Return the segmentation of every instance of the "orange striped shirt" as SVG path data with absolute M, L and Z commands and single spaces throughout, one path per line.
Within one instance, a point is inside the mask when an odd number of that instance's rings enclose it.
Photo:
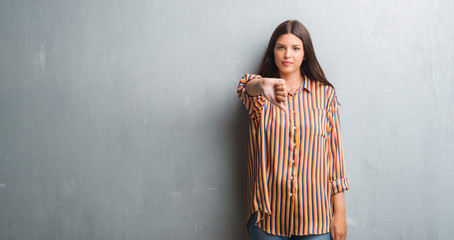
M 245 87 L 248 81 L 262 76 L 252 74 L 244 74 L 238 86 L 237 93 L 250 115 L 248 179 L 248 208 L 250 214 L 258 212 L 256 225 L 269 234 L 283 236 L 321 234 L 328 233 L 330 229 L 330 218 L 332 214 L 332 195 L 349 189 L 349 183 L 345 176 L 343 152 L 341 139 L 337 97 L 334 88 L 319 82 L 310 80 L 306 76 L 300 89 L 288 94 L 286 102 L 287 113 L 270 102 L 261 94 L 257 96 L 248 95 Z

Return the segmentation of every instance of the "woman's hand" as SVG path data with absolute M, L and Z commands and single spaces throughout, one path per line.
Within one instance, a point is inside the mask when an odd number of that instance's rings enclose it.
M 336 193 L 333 197 L 334 205 L 334 209 L 333 216 L 331 220 L 330 232 L 332 240 L 345 240 L 346 238 L 347 232 L 347 228 L 345 210 L 345 206 L 344 193 L 342 192 L 338 192 L 340 193 Z
M 251 96 L 256 96 L 263 92 L 264 97 L 271 102 L 280 108 L 284 111 L 286 111 L 286 107 L 284 103 L 286 100 L 287 95 L 287 91 L 285 86 L 285 82 L 283 79 L 275 78 L 258 78 L 249 81 L 246 85 L 246 89 L 247 93 Z
M 347 229 L 346 219 L 345 214 L 335 213 L 332 218 L 331 221 L 330 231 L 331 237 L 332 240 L 344 240 L 346 239 Z
M 287 91 L 285 86 L 285 82 L 283 79 L 275 78 L 262 78 L 262 82 L 261 87 L 264 97 L 281 109 L 286 112 L 286 107 L 284 103 L 286 100 L 287 95 Z

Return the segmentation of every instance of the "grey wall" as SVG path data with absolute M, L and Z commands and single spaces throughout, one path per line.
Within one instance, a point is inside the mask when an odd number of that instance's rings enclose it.
M 452 201 L 454 194 L 454 2 L 449 0 L 431 1 L 247 1 L 146 1 L 113 1 L 0 0 L 0 239 L 34 239 L 39 240 L 78 239 L 248 239 L 242 230 L 246 219 L 247 115 L 236 95 L 236 86 L 243 73 L 254 72 L 273 29 L 285 19 L 298 19 L 308 27 L 312 35 L 318 57 L 329 79 L 336 87 L 339 96 L 346 162 L 352 189 L 346 193 L 349 239 L 452 239 L 454 207 Z

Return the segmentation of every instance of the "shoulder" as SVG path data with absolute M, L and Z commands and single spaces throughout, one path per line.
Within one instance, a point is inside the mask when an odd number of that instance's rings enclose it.
M 308 85 L 311 92 L 316 95 L 319 99 L 323 99 L 324 104 L 326 108 L 332 104 L 332 103 L 337 101 L 337 95 L 334 87 L 330 84 L 329 84 L 319 81 L 312 80 L 308 79 Z
M 242 80 L 246 80 L 246 81 L 254 79 L 261 78 L 261 76 L 257 74 L 246 73 L 248 74 L 243 74 L 242 76 Z
M 314 90 L 316 93 L 325 95 L 326 96 L 331 96 L 335 95 L 335 89 L 332 85 L 318 81 L 307 78 L 308 83 L 308 87 L 310 90 Z

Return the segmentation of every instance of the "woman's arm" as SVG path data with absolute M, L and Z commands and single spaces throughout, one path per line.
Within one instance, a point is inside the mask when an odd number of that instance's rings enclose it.
M 328 88 L 328 96 L 331 96 L 330 99 L 327 111 L 327 116 L 329 120 L 328 129 L 328 160 L 330 164 L 329 167 L 329 178 L 331 190 L 333 194 L 333 214 L 330 228 L 331 234 L 331 238 L 335 240 L 345 240 L 346 238 L 347 230 L 345 208 L 344 192 L 350 188 L 349 183 L 346 177 L 342 144 L 337 97 L 333 88 Z
M 257 79 L 249 80 L 246 85 L 246 90 L 248 94 L 248 95 L 252 96 L 256 96 L 263 92 L 262 86 L 263 82 L 263 78 L 259 78 Z
M 258 79 L 254 79 L 249 81 L 246 85 L 246 90 L 249 96 L 256 96 L 263 93 L 263 96 L 271 102 L 286 112 L 286 108 L 284 102 L 286 101 L 287 93 L 285 86 L 285 83 L 283 79 L 273 78 L 260 78 Z
M 344 192 L 339 192 L 333 195 L 333 203 L 334 207 L 333 216 L 331 220 L 330 232 L 332 240 L 344 240 L 346 239 L 347 231 L 347 226 L 346 221 Z

